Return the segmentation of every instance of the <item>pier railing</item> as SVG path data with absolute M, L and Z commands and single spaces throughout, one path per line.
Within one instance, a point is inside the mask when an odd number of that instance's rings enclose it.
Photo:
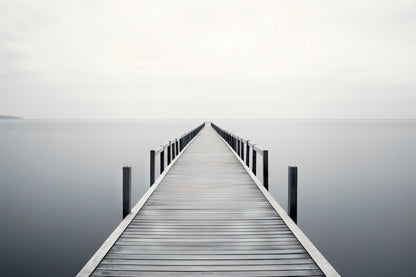
M 269 186 L 268 159 L 268 150 L 264 149 L 248 140 L 242 138 L 230 132 L 219 127 L 215 124 L 211 123 L 212 126 L 217 132 L 230 146 L 252 171 L 254 175 L 257 175 L 257 154 L 261 155 L 263 159 L 263 186 L 268 190 Z M 250 151 L 251 153 L 251 168 L 250 165 Z
M 160 174 L 162 174 L 165 169 L 165 165 L 168 166 L 185 147 L 200 131 L 205 125 L 205 122 L 197 127 L 186 133 L 180 137 L 169 141 L 161 146 L 155 150 L 150 150 L 150 187 L 155 183 L 156 172 L 155 171 L 156 159 L 157 155 L 159 160 L 160 166 Z

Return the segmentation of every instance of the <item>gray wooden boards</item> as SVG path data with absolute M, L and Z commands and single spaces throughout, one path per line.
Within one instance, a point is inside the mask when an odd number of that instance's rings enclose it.
M 136 212 L 122 231 L 115 242 L 96 266 L 92 276 L 256 276 L 324 276 L 322 271 L 284 221 L 279 215 L 236 157 L 223 142 L 211 127 L 207 126 L 177 159 L 154 186 L 140 208 L 132 211 Z

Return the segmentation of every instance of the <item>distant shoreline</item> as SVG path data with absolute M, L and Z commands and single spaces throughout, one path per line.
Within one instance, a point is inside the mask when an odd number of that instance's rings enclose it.
M 16 116 L 0 115 L 0 119 L 16 120 L 22 120 L 23 118 Z

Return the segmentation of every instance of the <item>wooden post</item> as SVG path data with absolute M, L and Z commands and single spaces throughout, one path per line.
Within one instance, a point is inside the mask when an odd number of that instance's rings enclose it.
M 164 170 L 164 159 L 165 161 L 164 154 L 164 150 L 165 152 L 164 147 L 163 149 L 160 153 L 160 174 L 162 174 Z
M 250 151 L 249 140 L 247 140 L 246 143 L 246 164 L 249 168 L 250 156 Z
M 268 150 L 264 150 L 263 153 L 263 184 L 267 191 L 269 188 L 269 184 L 268 167 Z
M 150 153 L 150 186 L 152 186 L 155 181 L 155 150 L 151 150 Z
M 240 141 L 238 137 L 237 140 L 237 155 L 240 156 Z
M 172 141 L 171 144 L 171 148 L 172 156 L 172 160 L 174 160 L 176 156 L 175 149 L 175 140 L 172 145 Z
M 254 150 L 254 146 L 253 144 L 252 151 L 252 171 L 255 176 L 256 174 L 256 162 L 257 158 L 256 160 L 257 153 L 255 149 Z
M 237 146 L 236 142 L 238 141 L 236 139 L 233 135 L 233 148 L 236 153 L 237 151 Z
M 297 222 L 297 187 L 298 171 L 297 167 L 293 166 L 294 167 L 290 166 L 288 168 L 288 213 L 289 215 L 296 224 Z
M 123 198 L 123 202 L 122 200 L 123 206 L 123 220 L 130 212 L 131 192 L 131 167 L 129 167 L 125 166 L 124 168 L 123 166 L 123 194 L 122 192 Z
M 244 162 L 244 143 L 242 140 L 241 145 L 241 150 L 240 157 Z
M 176 155 L 180 154 L 179 153 L 179 149 L 178 142 L 177 138 L 175 144 L 176 151 Z
M 167 165 L 169 165 L 171 161 L 171 142 L 169 142 L 169 145 L 167 147 Z

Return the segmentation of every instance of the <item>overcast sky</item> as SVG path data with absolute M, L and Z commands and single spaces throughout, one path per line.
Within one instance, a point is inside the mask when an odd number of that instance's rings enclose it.
M 284 1 L 212 1 L 153 1 L 76 1 L 38 0 L 34 1 L 0 0 L 0 114 L 18 115 L 28 118 L 317 118 L 416 118 L 416 0 Z

